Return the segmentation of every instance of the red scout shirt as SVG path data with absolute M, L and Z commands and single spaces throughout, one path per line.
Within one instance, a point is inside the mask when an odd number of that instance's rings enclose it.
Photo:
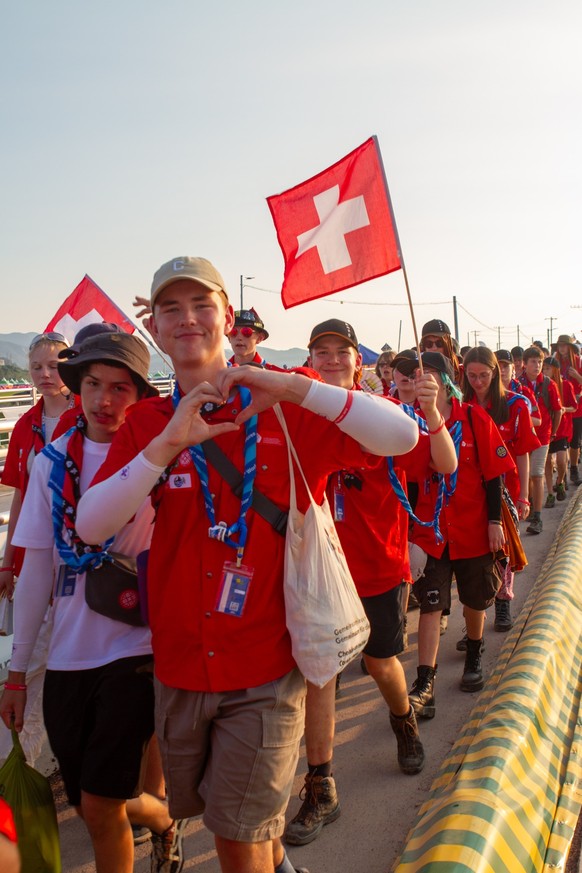
M 561 410 L 562 406 L 556 384 L 551 379 L 548 386 L 550 409 L 548 409 L 544 400 L 541 389 L 544 376 L 541 372 L 533 383 L 523 373 L 521 380 L 523 385 L 533 391 L 539 411 L 541 419 L 541 424 L 535 427 L 536 433 L 541 445 L 544 446 L 549 444 L 552 431 L 552 422 L 551 411 Z
M 361 467 L 335 472 L 328 480 L 327 495 L 335 520 L 336 528 L 359 595 L 365 597 L 382 594 L 411 579 L 408 550 L 408 514 L 397 497 L 390 483 L 386 458 L 379 458 L 372 467 Z M 393 459 L 395 472 L 406 494 L 406 470 L 413 470 L 419 479 L 423 474 L 422 464 L 426 462 L 426 454 L 417 445 L 411 452 Z M 337 516 L 338 497 L 343 510 L 341 521 Z M 429 442 L 428 436 L 421 434 L 419 442 Z M 398 402 L 389 397 L 389 402 Z
M 236 560 L 236 550 L 208 537 L 209 522 L 204 505 L 199 479 L 188 450 L 182 451 L 167 482 L 154 490 L 153 501 L 157 511 L 148 567 L 148 601 L 156 674 L 165 685 L 189 690 L 225 691 L 258 686 L 281 677 L 295 666 L 285 620 L 283 588 L 284 537 L 251 508 L 247 514 L 248 536 L 242 564 L 255 569 L 242 617 L 229 616 L 215 609 L 220 591 L 224 564 Z M 327 420 L 293 404 L 282 404 L 290 434 L 315 500 L 321 502 L 329 474 L 342 466 L 358 466 L 377 459 L 362 452 L 358 444 Z M 106 479 L 121 468 L 159 434 L 172 416 L 172 399 L 154 398 L 140 402 L 129 410 L 126 421 L 114 438 L 109 454 L 95 481 Z M 289 507 L 289 471 L 286 441 L 272 409 L 259 414 L 255 487 L 283 509 Z M 232 524 L 238 520 L 241 502 L 214 467 L 208 463 L 209 487 L 214 500 L 216 520 Z M 217 443 L 242 472 L 245 427 L 217 438 Z M 232 420 L 237 402 L 227 404 L 211 416 L 212 421 Z M 301 478 L 296 475 L 299 509 L 306 511 L 307 499 Z
M 577 407 L 573 417 L 576 418 L 582 417 L 582 385 L 576 380 L 571 377 L 568 372 L 570 365 L 569 359 L 565 359 L 557 355 L 560 362 L 560 371 L 563 380 L 567 380 L 572 386 L 577 399 Z M 573 366 L 577 373 L 582 377 L 582 358 L 578 355 L 574 355 L 574 361 Z
M 519 394 L 507 391 L 506 396 L 508 400 L 513 396 L 517 398 L 509 406 L 510 417 L 507 422 L 496 425 L 514 461 L 520 456 L 528 454 L 541 446 L 531 420 L 531 416 L 526 402 Z M 516 465 L 512 470 L 505 472 L 505 484 L 514 503 L 519 498 L 521 487 L 518 469 Z M 485 410 L 489 412 L 489 406 Z
M 555 439 L 567 438 L 570 442 L 573 434 L 573 413 L 568 413 L 564 412 L 561 419 Z M 577 403 L 573 385 L 570 381 L 562 380 L 563 404 L 564 407 L 577 408 Z
M 444 541 L 437 544 L 434 529 L 413 524 L 411 540 L 433 557 L 440 558 L 447 543 L 451 560 L 481 556 L 489 553 L 487 501 L 483 480 L 488 481 L 512 470 L 515 465 L 494 423 L 483 409 L 472 405 L 471 424 L 467 415 L 467 405 L 452 398 L 452 413 L 446 425 L 449 429 L 458 420 L 462 421 L 462 432 L 456 488 L 447 505 L 446 498 L 440 514 L 439 525 Z M 418 498 L 415 515 L 422 521 L 432 521 L 437 495 L 437 477 L 432 475 L 419 481 Z M 446 482 L 450 484 L 450 477 L 446 475 Z M 479 451 L 474 448 L 476 439 Z
M 35 443 L 38 438 L 33 431 L 33 426 L 42 427 L 42 417 L 44 406 L 44 400 L 41 396 L 38 402 L 19 419 L 15 425 L 11 435 L 5 465 L 1 477 L 1 481 L 4 485 L 20 489 L 23 499 L 29 479 L 28 466 L 28 458 L 35 448 Z

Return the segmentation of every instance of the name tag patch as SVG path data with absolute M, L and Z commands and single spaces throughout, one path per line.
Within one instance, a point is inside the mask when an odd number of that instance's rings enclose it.
M 192 488 L 191 473 L 183 473 L 181 474 L 174 474 L 170 475 L 169 480 L 169 487 L 172 489 L 187 489 Z

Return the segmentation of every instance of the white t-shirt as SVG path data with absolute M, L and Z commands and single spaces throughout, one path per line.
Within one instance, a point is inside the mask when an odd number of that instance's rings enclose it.
M 52 460 L 40 453 L 35 460 L 24 502 L 13 538 L 13 544 L 33 551 L 27 551 L 22 572 L 17 583 L 18 595 L 15 616 L 14 643 L 11 670 L 25 670 L 40 626 L 38 616 L 46 609 L 51 593 L 55 594 L 59 568 L 63 563 L 55 547 L 52 520 L 52 492 L 47 485 L 52 468 Z M 53 601 L 54 627 L 50 643 L 47 666 L 53 670 L 82 670 L 101 666 L 121 658 L 152 653 L 150 628 L 134 627 L 101 615 L 91 610 L 85 602 L 85 573 L 75 577 L 74 593 L 64 596 L 55 596 Z M 148 498 L 130 522 L 116 536 L 110 550 L 134 557 L 149 547 L 152 531 L 153 509 Z M 106 457 L 110 444 L 94 442 L 85 437 L 83 443 L 83 460 L 80 481 L 81 495 L 86 490 Z M 67 439 L 61 436 L 53 443 L 56 449 L 65 452 Z M 37 572 L 40 553 L 36 550 L 46 550 L 46 558 L 41 565 L 41 573 Z M 27 562 L 32 565 L 33 571 L 27 571 Z

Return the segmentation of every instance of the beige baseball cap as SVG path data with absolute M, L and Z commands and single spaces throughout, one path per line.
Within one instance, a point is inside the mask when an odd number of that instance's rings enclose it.
M 152 309 L 159 294 L 164 288 L 173 282 L 184 279 L 194 281 L 204 286 L 210 290 L 222 293 L 228 304 L 228 296 L 224 281 L 221 275 L 211 262 L 205 258 L 184 256 L 174 258 L 161 266 L 154 275 L 151 290 L 150 300 Z

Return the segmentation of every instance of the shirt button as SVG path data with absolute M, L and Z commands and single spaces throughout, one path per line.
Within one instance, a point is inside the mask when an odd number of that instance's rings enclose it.
M 268 469 L 268 465 L 262 465 L 261 468 L 264 472 L 265 471 Z
M 211 571 L 207 571 L 206 574 L 206 575 L 208 578 L 212 578 L 213 575 Z
M 210 618 L 211 617 L 211 613 L 210 612 L 206 612 L 205 615 L 206 618 Z
M 215 652 L 211 651 L 207 653 L 209 657 L 214 657 L 214 653 Z

